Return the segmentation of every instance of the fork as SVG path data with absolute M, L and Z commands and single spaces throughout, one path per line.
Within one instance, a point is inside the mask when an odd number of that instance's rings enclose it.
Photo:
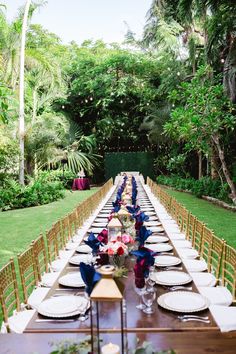
M 197 321 L 197 322 L 210 323 L 210 320 L 206 320 L 199 318 L 192 318 L 194 317 L 190 318 L 190 317 L 188 318 L 180 318 L 178 319 L 182 322 Z
M 179 319 L 192 318 L 196 318 L 205 320 L 209 320 L 209 317 L 207 316 L 201 316 L 189 314 L 190 315 L 184 314 L 186 315 L 182 315 L 178 316 Z

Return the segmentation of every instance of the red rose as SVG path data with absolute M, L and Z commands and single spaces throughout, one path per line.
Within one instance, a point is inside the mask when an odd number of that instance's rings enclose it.
M 117 253 L 119 256 L 124 254 L 124 250 L 121 246 L 117 249 Z

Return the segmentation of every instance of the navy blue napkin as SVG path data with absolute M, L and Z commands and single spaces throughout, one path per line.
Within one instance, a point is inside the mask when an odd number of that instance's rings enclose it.
M 136 238 L 136 239 L 139 243 L 140 246 L 143 246 L 146 240 L 152 233 L 152 231 L 147 229 L 145 226 L 142 226 L 138 232 L 138 234 Z
M 81 262 L 80 265 L 80 270 L 82 278 L 86 286 L 86 291 L 89 297 L 93 289 L 96 284 L 101 278 L 101 274 L 95 271 L 94 267 L 85 263 Z
M 98 253 L 100 245 L 101 245 L 101 242 L 95 237 L 94 233 L 91 232 L 89 236 L 87 241 L 85 240 L 84 239 L 84 243 L 90 247 L 91 247 L 92 251 L 93 255 L 94 254 Z

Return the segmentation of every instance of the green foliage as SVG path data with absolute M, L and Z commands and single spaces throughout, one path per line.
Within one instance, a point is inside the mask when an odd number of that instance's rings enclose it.
M 196 197 L 201 197 L 204 195 L 209 196 L 228 202 L 230 201 L 229 194 L 230 193 L 229 188 L 227 184 L 222 184 L 220 180 L 213 180 L 209 177 L 204 177 L 198 180 L 191 178 L 182 178 L 177 175 L 169 176 L 157 176 L 157 182 L 165 185 L 170 186 L 178 190 L 182 190 L 187 191 L 193 193 Z
M 57 170 L 53 170 L 45 171 L 41 171 L 39 174 L 40 179 L 42 178 L 46 183 L 49 182 L 61 182 L 66 189 L 71 189 L 74 177 L 75 178 L 76 178 L 76 174 L 75 174 L 71 171 L 67 169 L 64 170 L 64 171 L 61 169 Z
M 45 178 L 42 176 L 37 179 L 32 181 L 28 186 L 22 187 L 19 183 L 15 181 L 10 179 L 6 181 L 4 185 L 0 190 L 0 210 L 7 210 L 27 207 L 41 205 L 45 204 L 50 203 L 64 197 L 64 189 L 62 183 L 58 181 L 54 182 L 47 181 L 47 178 Z

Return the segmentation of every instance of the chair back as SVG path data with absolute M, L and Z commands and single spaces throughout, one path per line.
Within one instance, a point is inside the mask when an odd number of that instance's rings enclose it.
M 13 259 L 9 259 L 11 260 L 0 270 L 0 303 L 2 310 L 3 316 L 3 320 L 6 326 L 8 332 L 10 332 L 10 329 L 8 323 L 8 319 L 12 314 L 14 310 L 20 311 L 20 303 L 19 292 L 17 283 L 15 267 Z
M 200 251 L 201 256 L 206 262 L 209 266 L 210 263 L 209 262 L 212 246 L 212 244 L 213 236 L 214 236 L 213 231 L 208 228 L 205 225 L 203 228 L 202 236 L 201 249 L 201 253 Z
M 29 247 L 28 249 L 21 254 L 17 256 L 21 281 L 23 292 L 24 302 L 27 303 L 30 295 L 37 285 L 38 283 L 36 264 L 34 260 L 34 256 L 32 247 Z
M 189 213 L 188 220 L 187 228 L 186 233 L 186 239 L 193 243 L 195 228 L 196 217 L 193 214 Z
M 193 246 L 200 254 L 201 250 L 202 242 L 203 230 L 204 224 L 197 219 L 195 221 L 194 233 L 193 240 Z
M 225 241 L 219 238 L 213 234 L 212 240 L 212 244 L 210 253 L 209 262 L 208 271 L 213 273 L 217 279 L 218 281 L 219 279 L 222 262 L 223 254 L 224 249 Z
M 37 239 L 32 242 L 32 244 L 34 259 L 36 264 L 37 276 L 40 283 L 41 279 L 41 278 L 43 274 L 48 272 L 49 271 L 48 267 L 47 256 L 44 238 L 42 234 L 37 238 Z
M 49 264 L 51 264 L 58 256 L 59 252 L 58 248 L 57 239 L 54 227 L 53 225 L 52 228 L 48 231 L 46 233 L 47 247 Z
M 224 249 L 222 267 L 222 277 L 223 285 L 227 287 L 230 291 L 232 294 L 234 301 L 236 300 L 236 250 L 232 247 L 226 244 L 224 244 Z

